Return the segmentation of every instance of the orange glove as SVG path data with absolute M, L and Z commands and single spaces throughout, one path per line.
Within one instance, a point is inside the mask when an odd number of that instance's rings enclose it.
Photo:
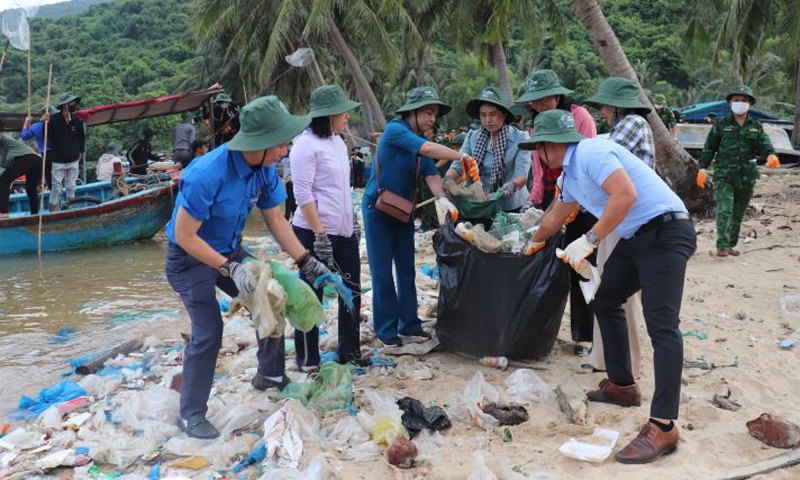
M 525 252 L 525 255 L 532 255 L 541 250 L 545 247 L 545 242 L 534 242 L 532 241 L 529 245 Z
M 462 167 L 462 171 L 466 171 L 474 183 L 480 180 L 479 172 L 478 167 L 476 160 L 472 157 L 468 155 L 464 154 L 461 159 Z
M 696 183 L 699 188 L 704 189 L 706 188 L 707 182 L 707 171 L 704 169 L 699 169 L 698 172 L 696 179 Z
M 772 154 L 767 157 L 767 167 L 771 169 L 776 169 L 780 168 L 780 162 L 777 156 L 773 154 Z

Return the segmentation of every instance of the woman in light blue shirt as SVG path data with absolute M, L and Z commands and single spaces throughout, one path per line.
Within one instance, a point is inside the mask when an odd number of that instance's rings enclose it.
M 467 104 L 466 110 L 471 117 L 480 120 L 481 127 L 470 131 L 460 151 L 476 159 L 484 192 L 489 194 L 499 192 L 502 199 L 502 209 L 507 212 L 518 212 L 525 203 L 529 194 L 526 184 L 531 165 L 531 153 L 519 149 L 519 143 L 528 139 L 528 134 L 519 130 L 511 125 L 515 118 L 508 108 L 509 103 L 501 91 L 493 87 L 485 87 L 477 98 L 472 100 Z M 461 161 L 454 161 L 446 177 L 456 180 L 462 177 Z

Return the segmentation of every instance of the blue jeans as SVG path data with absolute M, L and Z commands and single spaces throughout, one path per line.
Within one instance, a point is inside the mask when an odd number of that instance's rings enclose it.
M 184 251 L 180 246 L 170 243 L 167 250 L 165 271 L 168 281 L 174 290 L 179 294 L 191 320 L 191 339 L 184 352 L 183 374 L 180 403 L 181 419 L 187 419 L 197 414 L 205 415 L 215 372 L 217 357 L 222 341 L 223 322 L 216 297 L 215 286 L 219 288 L 232 297 L 238 296 L 238 291 L 232 279 L 221 276 L 217 270 L 206 265 Z M 257 355 L 258 361 L 258 371 L 261 375 L 274 377 L 283 375 L 285 366 L 285 349 L 283 338 L 259 339 Z M 226 257 L 230 260 L 238 262 L 251 255 L 240 247 Z
M 365 201 L 363 207 L 363 215 L 373 290 L 373 317 L 374 327 L 377 337 L 382 340 L 394 340 L 400 335 L 414 335 L 422 332 L 421 322 L 417 315 L 418 304 L 415 284 L 414 243 L 414 222 L 403 223 L 373 208 Z M 392 271 L 393 262 L 397 278 L 396 284 Z

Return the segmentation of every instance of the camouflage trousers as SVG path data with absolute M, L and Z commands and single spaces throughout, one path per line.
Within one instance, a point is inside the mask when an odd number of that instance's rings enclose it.
M 725 181 L 716 180 L 714 186 L 714 195 L 716 203 L 716 217 L 717 239 L 716 246 L 718 251 L 726 251 L 736 246 L 738 241 L 741 224 L 754 190 L 754 185 L 747 183 L 733 183 Z

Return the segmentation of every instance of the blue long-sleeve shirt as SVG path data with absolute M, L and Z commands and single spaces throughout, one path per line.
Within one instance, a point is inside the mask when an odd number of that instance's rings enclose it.
M 44 123 L 40 121 L 34 123 L 28 128 L 23 128 L 21 132 L 21 139 L 25 141 L 35 138 L 37 143 L 39 153 L 44 152 Z M 49 141 L 48 142 L 47 151 L 51 150 L 51 145 Z

